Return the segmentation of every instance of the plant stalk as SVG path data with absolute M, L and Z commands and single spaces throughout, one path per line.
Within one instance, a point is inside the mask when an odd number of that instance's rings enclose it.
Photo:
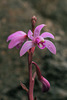
M 30 100 L 34 100 L 33 94 L 34 82 L 34 78 L 32 76 L 32 60 L 33 52 L 32 54 L 32 49 L 33 48 L 29 49 L 28 56 L 28 62 L 29 74 L 29 85 L 28 98 Z M 37 19 L 34 15 L 31 20 L 32 24 L 32 29 L 33 35 L 34 37 L 34 32 L 35 24 Z

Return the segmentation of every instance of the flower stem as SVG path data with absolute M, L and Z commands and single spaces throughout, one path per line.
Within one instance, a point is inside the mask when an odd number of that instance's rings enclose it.
M 34 79 L 35 77 L 34 78 L 32 77 L 32 55 L 34 54 L 32 53 L 32 48 L 31 49 L 30 48 L 28 53 L 28 68 L 29 68 L 29 91 L 28 91 L 28 98 L 29 100 L 34 100 L 34 97 L 33 97 Z M 32 31 L 34 36 L 34 27 L 35 27 L 35 24 L 37 19 L 35 16 L 33 16 L 31 21 L 32 21 Z M 34 76 L 35 76 L 35 75 Z
M 33 93 L 32 80 L 32 53 L 30 48 L 28 55 L 28 60 L 29 72 L 29 100 L 34 100 L 33 97 Z

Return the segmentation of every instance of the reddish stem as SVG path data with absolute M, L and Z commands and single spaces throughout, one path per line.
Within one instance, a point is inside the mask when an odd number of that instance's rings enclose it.
M 34 82 L 34 80 L 35 76 L 33 79 L 32 74 L 32 54 L 33 56 L 32 49 L 33 51 L 32 47 L 29 51 L 28 56 L 28 61 L 29 73 L 29 86 L 28 99 L 30 100 L 34 100 L 33 95 Z M 31 22 L 32 20 L 32 30 L 34 36 L 34 29 L 37 18 L 34 16 L 33 15 Z
M 32 65 L 33 63 L 36 67 L 36 72 L 39 80 L 41 80 L 41 75 L 42 77 L 40 69 L 37 64 L 33 61 L 32 60 Z
M 29 100 L 33 100 L 33 93 L 32 80 L 32 53 L 30 48 L 28 56 L 28 60 L 29 72 Z

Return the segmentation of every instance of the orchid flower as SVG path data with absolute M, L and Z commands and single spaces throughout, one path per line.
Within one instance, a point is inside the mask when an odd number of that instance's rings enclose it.
M 47 32 L 43 32 L 40 36 L 41 31 L 44 26 L 47 26 L 44 24 L 39 25 L 34 29 L 37 18 L 34 16 L 33 15 L 31 22 L 32 20 L 32 30 L 33 31 L 29 30 L 27 35 L 26 33 L 22 31 L 18 31 L 8 36 L 7 41 L 7 42 L 10 41 L 10 42 L 8 46 L 9 49 L 13 49 L 11 48 L 16 47 L 18 50 L 21 46 L 20 55 L 21 56 L 23 56 L 28 50 L 28 62 L 29 76 L 29 91 L 26 86 L 21 82 L 20 83 L 23 89 L 27 92 L 28 96 L 28 99 L 31 100 L 36 100 L 36 96 L 34 99 L 33 95 L 34 83 L 36 75 L 37 75 L 38 79 L 42 84 L 42 90 L 43 92 L 47 92 L 50 88 L 50 84 L 48 80 L 42 76 L 39 66 L 33 61 L 32 60 L 32 55 L 34 51 L 36 46 L 37 46 L 41 49 L 47 48 L 51 53 L 56 54 L 56 48 L 54 44 L 49 40 L 46 40 L 46 38 L 50 38 L 54 39 L 54 37 L 51 33 Z M 34 64 L 36 68 L 36 70 L 33 75 L 32 71 L 32 64 Z M 23 45 L 23 43 L 26 39 L 26 41 Z M 28 40 L 29 39 L 31 40 Z
M 37 45 L 40 49 L 44 49 L 46 47 L 47 49 L 49 49 L 50 52 L 54 54 L 56 54 L 56 48 L 54 44 L 50 40 L 47 40 L 43 38 L 51 38 L 54 39 L 54 36 L 52 34 L 48 32 L 45 32 L 40 35 L 40 32 L 43 27 L 47 25 L 43 24 L 39 25 L 35 28 L 34 33 L 32 33 L 32 31 L 31 30 L 28 31 L 28 36 L 31 39 L 31 41 L 27 41 L 23 45 L 20 51 L 20 56 L 24 55 L 30 48 L 35 47 Z M 33 34 L 34 34 L 34 35 Z
M 7 41 L 7 43 L 10 39 L 11 40 L 8 46 L 9 49 L 13 49 L 11 48 L 16 47 L 18 49 L 19 49 L 24 41 L 28 38 L 26 33 L 22 31 L 18 31 L 8 36 Z

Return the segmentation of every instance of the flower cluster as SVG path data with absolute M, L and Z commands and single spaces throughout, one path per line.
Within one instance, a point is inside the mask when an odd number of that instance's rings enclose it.
M 18 50 L 21 46 L 20 55 L 21 56 L 22 56 L 31 48 L 36 46 L 37 45 L 40 49 L 44 49 L 45 48 L 49 49 L 50 52 L 54 54 L 56 54 L 56 48 L 54 44 L 49 40 L 44 39 L 46 38 L 50 38 L 54 39 L 54 37 L 51 33 L 47 32 L 45 32 L 40 35 L 40 32 L 43 27 L 47 25 L 43 24 L 40 25 L 38 25 L 35 29 L 33 34 L 31 30 L 28 31 L 28 34 L 26 34 L 26 33 L 22 31 L 18 31 L 12 34 L 7 38 L 7 43 L 10 39 L 11 40 L 8 46 L 9 50 L 10 49 L 14 47 L 18 48 Z M 26 39 L 26 41 L 23 45 L 23 43 Z M 28 40 L 29 37 L 30 40 Z

